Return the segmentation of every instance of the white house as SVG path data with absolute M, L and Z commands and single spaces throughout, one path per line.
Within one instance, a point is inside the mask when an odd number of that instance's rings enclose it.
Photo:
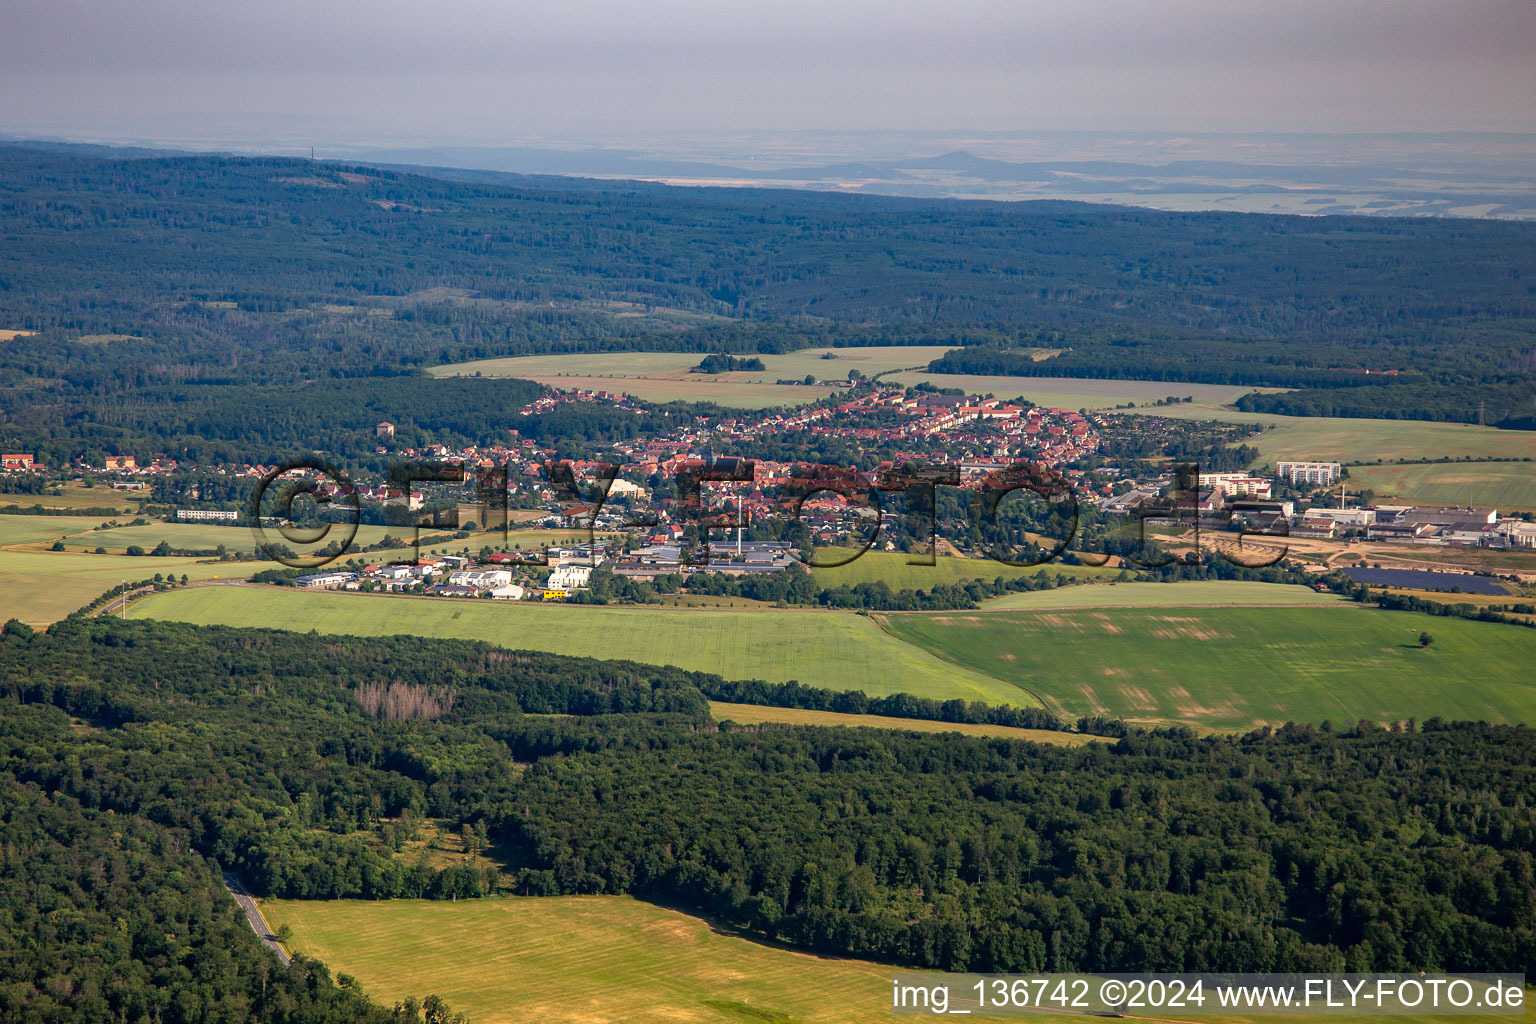
M 476 587 L 482 589 L 487 589 L 511 583 L 513 577 L 511 571 L 495 569 L 493 570 L 463 570 L 450 574 L 447 581 L 451 585 Z
M 334 589 L 358 578 L 356 573 L 338 571 L 321 573 L 298 577 L 293 582 L 296 587 L 314 589 Z
M 561 566 L 552 572 L 547 583 L 547 588 L 555 590 L 573 590 L 587 588 L 593 568 L 583 565 L 570 564 Z

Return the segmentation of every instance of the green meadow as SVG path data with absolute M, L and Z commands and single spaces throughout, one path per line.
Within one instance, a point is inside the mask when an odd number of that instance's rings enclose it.
M 671 665 L 735 678 L 794 679 L 818 687 L 1025 705 L 1037 698 L 1066 716 L 1102 714 L 1148 723 L 1177 723 L 1226 731 L 1288 721 L 1394 721 L 1435 716 L 1508 722 L 1536 721 L 1536 691 L 1528 672 L 1536 657 L 1536 630 L 1363 608 L 1298 587 L 1221 583 L 1129 583 L 1010 595 L 972 611 L 875 615 L 757 607 L 594 607 L 302 592 L 273 588 L 219 587 L 152 595 L 135 604 L 129 614 L 183 621 L 363 635 L 403 634 L 479 639 L 506 647 Z M 1427 651 L 1417 645 L 1420 630 L 1436 638 Z
M 1349 467 L 1351 488 L 1370 488 L 1380 498 L 1393 498 L 1439 505 L 1475 505 L 1510 510 L 1536 510 L 1536 462 L 1472 462 L 1400 465 L 1392 464 Z
M 1343 600 L 1337 595 L 1317 592 L 1308 587 L 1243 581 L 1183 581 L 1171 583 L 1136 581 L 1061 588 L 1045 591 L 1009 594 L 986 601 L 981 607 L 988 611 L 1071 608 L 1270 606 L 1340 604 Z
M 872 962 L 812 954 L 749 938 L 702 919 L 619 895 L 438 901 L 262 901 L 262 910 L 273 929 L 286 924 L 292 931 L 289 949 L 323 960 L 334 973 L 351 974 L 374 1000 L 387 1004 L 435 993 L 476 1024 L 865 1024 L 890 1017 L 890 976 L 900 968 Z M 1183 1019 L 1212 1024 L 1295 1024 L 1307 1018 L 1274 1016 L 1247 1018 L 1208 1016 Z M 1439 1017 L 1423 1016 L 1396 1019 L 1453 1024 L 1498 1024 L 1515 1018 L 1487 1015 Z M 1328 1017 L 1334 1024 L 1362 1024 L 1379 1018 L 1346 1015 Z M 1051 1014 L 1065 1024 L 1090 1024 L 1105 1018 Z M 971 1019 L 1016 1020 L 1018 1016 L 972 1015 Z M 1179 1014 L 1168 1010 L 1153 1019 L 1178 1022 Z
M 676 352 L 612 352 L 506 357 L 432 367 L 428 372 L 435 376 L 464 375 L 504 376 L 548 382 L 561 377 L 582 377 L 709 382 L 773 384 L 779 379 L 800 379 L 809 374 L 820 380 L 843 379 L 854 368 L 867 377 L 929 363 L 949 351 L 952 346 L 869 346 L 861 347 L 808 349 L 782 354 L 754 354 L 764 362 L 765 370 L 735 371 L 718 374 L 699 374 L 690 372 L 701 360 L 700 353 Z
M 98 546 L 119 551 L 135 545 L 150 551 L 163 540 L 173 548 L 189 550 L 211 550 L 223 545 L 228 551 L 249 553 L 254 551 L 257 541 L 250 527 L 199 523 L 171 523 L 155 521 L 145 525 L 97 529 L 68 538 L 65 542 L 67 547 L 91 550 Z M 346 528 L 333 525 L 328 535 L 316 544 L 301 544 L 285 541 L 275 528 L 267 528 L 266 535 L 269 540 L 287 544 L 300 553 L 346 536 Z M 354 542 L 360 545 L 374 544 L 390 532 L 390 528 L 363 525 L 358 527 Z M 400 528 L 392 528 L 396 537 L 406 532 Z M 423 533 L 439 532 L 428 529 Z
M 1024 740 L 1062 746 L 1074 746 L 1096 741 L 1097 737 L 1080 733 L 1014 727 L 981 723 L 950 723 L 941 721 L 843 713 L 796 708 L 783 708 L 710 701 L 711 714 L 718 721 L 729 721 L 746 725 L 767 723 L 789 725 L 856 728 L 872 728 L 933 733 L 959 733 L 964 735 Z
M 889 966 L 815 955 L 748 939 L 714 927 L 704 920 L 615 895 L 543 898 L 502 898 L 461 901 L 264 901 L 261 909 L 274 929 L 286 923 L 293 931 L 289 949 L 324 960 L 335 971 L 353 975 L 372 998 L 387 1005 L 411 996 L 438 994 L 477 1024 L 646 1024 L 652 1022 L 743 1024 L 855 1024 L 888 1015 Z
M 1536 684 L 1529 667 L 1536 662 L 1536 630 L 1352 606 L 1278 607 L 1149 607 L 879 615 L 887 631 L 959 666 L 1009 679 L 1039 695 L 1048 705 L 1066 714 L 1101 714 L 1149 723 L 1180 723 L 1230 731 L 1294 721 L 1394 721 L 1435 716 L 1501 722 L 1536 722 Z M 1427 650 L 1418 645 L 1421 630 L 1436 638 Z
M 678 400 L 712 402 L 731 408 L 756 409 L 804 404 L 824 397 L 837 389 L 813 384 L 778 385 L 777 380 L 802 381 L 808 375 L 818 380 L 845 379 L 851 369 L 867 377 L 926 364 L 948 351 L 949 346 L 871 346 L 829 349 L 811 349 L 782 354 L 760 354 L 766 369 L 712 374 L 691 373 L 701 357 L 698 353 L 654 352 L 579 353 L 498 358 L 432 367 L 428 372 L 435 376 L 470 375 L 516 377 L 566 389 L 587 388 L 623 393 L 648 401 L 662 402 Z
M 125 580 L 131 582 L 152 578 L 157 573 L 178 578 L 185 574 L 190 580 L 241 579 L 271 563 L 222 563 L 189 558 L 86 554 L 79 552 L 54 552 L 38 550 L 0 550 L 0 623 L 13 617 L 37 628 L 61 619 Z
M 621 393 L 652 402 L 712 402 L 730 408 L 770 408 L 779 405 L 801 405 L 832 394 L 837 389 L 817 384 L 776 384 L 780 381 L 803 381 L 808 375 L 820 381 L 840 381 L 853 369 L 867 377 L 927 365 L 949 350 L 949 345 L 872 345 L 848 348 L 814 348 L 777 355 L 759 355 L 764 370 L 739 370 L 729 373 L 693 373 L 690 369 L 699 363 L 700 353 L 658 352 L 614 352 L 568 353 L 556 356 L 510 356 L 500 359 L 481 359 L 429 368 L 433 376 L 511 376 L 563 388 L 584 388 Z
M 216 563 L 194 558 L 134 556 L 123 555 L 123 549 L 96 539 L 102 534 L 88 532 L 105 522 L 98 517 L 4 515 L 0 517 L 0 622 L 14 617 L 36 628 L 57 621 L 121 582 L 152 578 L 156 573 L 195 580 L 215 578 L 244 578 L 264 563 Z M 57 540 L 63 540 L 67 550 L 60 552 L 49 550 Z M 88 553 L 99 545 L 115 552 L 100 555 Z M 91 538 L 88 546 L 80 538 Z
M 0 549 L 20 545 L 49 544 L 56 540 L 91 530 L 113 517 L 59 515 L 54 516 L 0 515 Z
M 1017 567 L 986 558 L 937 557 L 931 565 L 909 563 L 918 556 L 905 553 L 869 550 L 844 565 L 812 569 L 817 584 L 828 587 L 884 582 L 893 590 L 922 589 L 974 579 L 992 580 L 1000 576 L 1010 579 L 1022 576 L 1034 576 L 1044 571 L 1050 576 L 1065 575 L 1071 577 L 1115 577 L 1120 569 L 1067 565 L 1058 561 L 1030 567 Z M 819 548 L 815 558 L 822 561 L 840 560 L 854 554 L 853 548 Z
M 1131 402 L 1141 405 L 1167 397 L 1194 397 L 1199 404 L 1218 405 L 1231 402 L 1255 388 L 1243 386 L 1140 380 L 1063 377 L 1020 377 L 973 374 L 938 374 L 919 371 L 894 374 L 886 379 L 909 385 L 925 382 L 942 387 L 958 387 L 972 393 L 991 393 L 1001 398 L 1022 398 L 1040 406 L 1068 409 L 1114 410 L 1116 406 Z
M 995 676 L 957 666 L 882 631 L 872 618 L 846 612 L 763 608 L 699 607 L 687 608 L 592 606 L 314 592 L 262 587 L 218 587 L 153 595 L 135 603 L 129 614 L 197 623 L 266 627 L 333 634 L 374 635 L 408 634 L 481 640 L 505 647 L 599 658 L 620 658 L 716 673 L 732 679 L 798 680 L 808 685 L 880 695 L 901 692 L 936 698 L 958 697 L 1018 706 L 1034 703 L 1024 690 Z
M 71 482 L 59 488 L 59 492 L 40 495 L 21 493 L 0 493 L 0 507 L 12 505 L 28 508 L 38 505 L 51 509 L 74 510 L 90 508 L 114 508 L 123 513 L 132 512 L 147 495 L 148 491 L 119 491 L 103 486 L 86 487 L 78 483 Z
M 1280 460 L 1335 461 L 1350 464 L 1366 462 L 1447 457 L 1518 459 L 1536 456 L 1536 432 L 1499 429 L 1459 423 L 1353 418 L 1297 417 L 1239 411 L 1218 403 L 1198 401 L 1164 408 L 1141 408 L 1130 411 L 1135 414 L 1193 420 L 1215 420 L 1252 424 L 1259 433 L 1241 442 L 1259 449 L 1262 455 L 1253 462 L 1254 467 L 1270 465 Z M 1166 385 L 1176 391 L 1188 385 Z
M 1130 402 L 1138 407 L 1118 412 L 1192 420 L 1214 420 L 1251 424 L 1262 432 L 1244 442 L 1261 450 L 1255 466 L 1271 465 L 1278 460 L 1320 460 L 1352 463 L 1385 460 L 1456 457 L 1517 459 L 1536 458 L 1536 432 L 1504 430 L 1465 424 L 1402 420 L 1287 416 L 1236 410 L 1229 404 L 1250 391 L 1271 391 L 1275 389 L 1158 381 L 903 373 L 887 378 L 909 384 L 924 381 L 1007 397 L 1019 396 L 1043 406 L 1116 412 L 1115 407 Z M 1147 403 L 1166 396 L 1193 397 L 1193 402 L 1156 408 Z M 1520 508 L 1536 503 L 1536 496 L 1528 502 L 1504 498 L 1479 504 L 1508 504 Z M 1465 494 L 1445 500 L 1467 501 Z

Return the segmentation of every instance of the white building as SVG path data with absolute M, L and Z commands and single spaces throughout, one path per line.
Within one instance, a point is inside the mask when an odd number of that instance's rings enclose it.
M 1243 495 L 1267 500 L 1272 494 L 1272 483 L 1269 479 L 1248 474 L 1235 473 L 1222 473 L 1200 474 L 1198 482 L 1200 490 L 1219 489 L 1228 495 L 1236 496 Z
M 618 496 L 623 497 L 641 495 L 647 493 L 645 488 L 622 478 L 616 478 L 612 482 L 608 491 L 608 496 Z
M 413 490 L 408 492 L 397 488 L 389 488 L 383 503 L 390 506 L 404 506 L 411 511 L 418 511 L 424 506 L 424 498 L 422 494 Z
M 511 571 L 496 569 L 490 570 L 462 570 L 450 574 L 447 581 L 450 585 L 475 587 L 481 589 L 489 589 L 510 584 L 513 577 Z
M 1301 484 L 1317 486 L 1326 486 L 1337 480 L 1341 473 L 1341 464 L 1334 462 L 1313 462 L 1281 461 L 1277 463 L 1276 476 L 1293 484 Z
M 178 509 L 175 516 L 178 521 L 206 521 L 237 522 L 241 513 L 235 511 L 194 509 Z
M 587 588 L 592 571 L 591 566 L 569 564 L 561 566 L 552 572 L 546 585 L 548 589 L 568 591 Z
M 490 595 L 493 599 L 510 600 L 522 600 L 526 590 L 521 586 L 514 584 L 508 583 L 503 585 L 495 587 L 490 590 Z
M 357 574 L 349 572 L 328 572 L 299 577 L 293 581 L 295 586 L 303 588 L 316 589 L 335 589 L 358 578 Z
M 1325 517 L 1332 520 L 1340 526 L 1368 526 L 1377 522 L 1377 512 L 1376 508 L 1360 507 L 1337 508 L 1313 507 L 1307 510 L 1306 514 L 1311 517 Z

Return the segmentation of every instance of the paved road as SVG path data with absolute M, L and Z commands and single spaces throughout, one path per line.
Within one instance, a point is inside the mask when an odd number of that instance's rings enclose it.
M 97 609 L 89 614 L 93 617 L 97 617 L 115 614 L 121 615 L 125 601 L 130 601 L 134 598 L 153 591 L 153 587 L 145 587 L 132 590 L 127 594 L 116 599 L 107 605 Z
M 132 591 L 124 597 L 120 597 L 89 614 L 92 616 L 121 615 L 124 599 L 131 603 L 138 598 L 155 592 L 154 586 L 146 586 Z M 226 586 L 249 587 L 257 586 L 244 579 L 232 579 L 228 580 L 210 580 L 192 581 L 186 584 L 179 584 L 173 589 L 180 590 L 213 586 Z
M 277 956 L 285 966 L 291 964 L 291 958 L 276 940 L 255 902 L 236 877 L 228 872 L 223 872 L 223 879 L 225 886 L 244 911 L 249 923 L 256 934 Z

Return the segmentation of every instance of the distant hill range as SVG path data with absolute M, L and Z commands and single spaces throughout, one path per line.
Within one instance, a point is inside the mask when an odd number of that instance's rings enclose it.
M 601 148 L 468 147 L 376 150 L 363 148 L 328 154 L 376 163 L 505 172 L 656 180 L 679 184 L 773 185 L 930 198 L 1074 199 L 1180 210 L 1536 219 L 1536 137 L 1493 133 L 1459 133 L 1442 135 L 1282 136 L 1088 140 L 1047 135 L 1047 149 L 1068 155 L 1043 159 L 1004 158 L 963 148 L 936 148 L 950 139 L 911 139 L 909 154 L 848 160 L 800 161 L 771 160 L 750 150 L 721 159 L 693 159 L 676 146 L 672 151 Z M 1123 159 L 1139 150 L 1162 156 L 1187 149 L 1201 153 L 1196 159 Z M 1018 151 L 1027 147 L 982 139 L 996 149 Z M 859 148 L 856 142 L 829 148 Z

